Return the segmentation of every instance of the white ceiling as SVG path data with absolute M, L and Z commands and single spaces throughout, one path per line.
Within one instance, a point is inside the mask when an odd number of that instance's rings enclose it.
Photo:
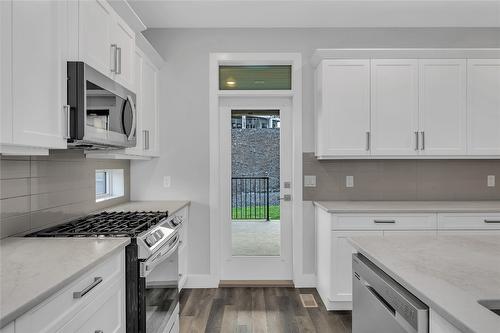
M 500 27 L 500 1 L 480 1 L 432 0 L 410 1 L 399 0 L 385 1 L 369 0 L 361 1 L 353 0 L 347 1 L 325 0 L 161 0 L 127 0 L 148 28 L 225 28 L 248 27 L 256 28 L 277 27 Z

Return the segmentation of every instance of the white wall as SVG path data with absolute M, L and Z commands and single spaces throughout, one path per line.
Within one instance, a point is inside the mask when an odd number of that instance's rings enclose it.
M 133 161 L 131 167 L 131 197 L 136 200 L 191 199 L 189 274 L 208 274 L 210 265 L 209 212 L 209 136 L 208 75 L 209 53 L 214 52 L 301 52 L 303 56 L 303 148 L 305 152 L 314 151 L 313 100 L 313 69 L 308 60 L 316 48 L 397 47 L 500 47 L 500 29 L 358 29 L 154 29 L 146 31 L 146 36 L 166 61 L 160 77 L 160 122 L 161 158 L 150 161 Z M 305 203 L 304 215 L 304 273 L 312 273 L 314 269 L 314 219 L 310 203 Z M 167 189 L 162 187 L 162 178 L 165 174 L 172 176 L 172 186 Z

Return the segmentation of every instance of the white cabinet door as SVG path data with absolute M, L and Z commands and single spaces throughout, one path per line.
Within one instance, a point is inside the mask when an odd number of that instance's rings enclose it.
M 144 57 L 142 65 L 141 90 L 141 96 L 142 118 L 143 122 L 142 125 L 144 145 L 144 154 L 150 156 L 159 156 L 159 144 L 158 121 L 158 69 L 149 61 L 147 57 Z
M 334 231 L 331 233 L 332 241 L 332 262 L 331 266 L 332 271 L 331 282 L 332 283 L 331 290 L 329 297 L 331 301 L 352 301 L 352 254 L 357 252 L 346 238 L 360 236 L 383 236 L 383 231 Z
M 372 155 L 414 155 L 418 154 L 416 145 L 417 141 L 415 134 L 418 130 L 418 85 L 417 60 L 409 59 L 387 59 L 385 60 L 372 60 L 371 65 L 371 119 L 372 141 Z
M 122 85 L 134 91 L 135 65 L 134 59 L 135 53 L 135 33 L 126 24 L 122 19 L 115 15 L 115 24 L 112 25 L 112 35 L 111 39 L 113 43 L 117 45 L 117 68 L 115 78 L 116 81 Z
M 317 156 L 340 155 L 370 155 L 369 139 L 370 131 L 370 60 L 324 60 L 319 68 L 317 85 L 318 93 L 316 109 L 317 125 Z
M 79 54 L 80 60 L 85 62 L 95 69 L 108 76 L 113 77 L 113 72 L 115 67 L 114 48 L 111 38 L 111 31 L 114 20 L 113 11 L 109 4 L 103 0 L 88 0 L 86 1 L 79 1 Z
M 102 294 L 80 312 L 66 325 L 57 332 L 64 333 L 69 333 L 108 332 L 116 333 L 125 332 L 126 328 L 125 321 L 125 289 L 121 279 L 117 279 L 115 283 L 102 292 Z
M 66 73 L 68 25 L 67 18 L 67 1 L 37 1 L 33 2 L 13 1 L 12 8 L 12 92 L 13 111 L 12 118 L 13 144 L 49 148 L 66 148 L 66 140 L 62 138 L 65 127 L 63 107 L 66 103 Z
M 12 70 L 12 1 L 0 1 L 0 83 L 0 143 L 12 144 Z
M 468 153 L 472 155 L 500 155 L 500 59 L 478 59 L 480 60 L 468 59 L 467 79 L 468 135 Z
M 462 59 L 429 59 L 427 60 L 419 60 L 419 109 L 420 153 L 427 155 L 466 155 L 466 119 L 466 61 Z

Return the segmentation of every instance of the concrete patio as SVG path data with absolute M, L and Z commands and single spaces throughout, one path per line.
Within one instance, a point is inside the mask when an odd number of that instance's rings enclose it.
M 241 221 L 239 220 L 232 223 L 232 254 L 235 256 L 280 256 L 280 221 Z

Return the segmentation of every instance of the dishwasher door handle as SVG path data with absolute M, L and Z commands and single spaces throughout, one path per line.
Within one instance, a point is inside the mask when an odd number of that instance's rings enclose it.
M 380 303 L 394 316 L 396 315 L 396 310 L 379 294 L 374 288 L 369 285 L 365 285 L 365 286 L 367 289 Z

